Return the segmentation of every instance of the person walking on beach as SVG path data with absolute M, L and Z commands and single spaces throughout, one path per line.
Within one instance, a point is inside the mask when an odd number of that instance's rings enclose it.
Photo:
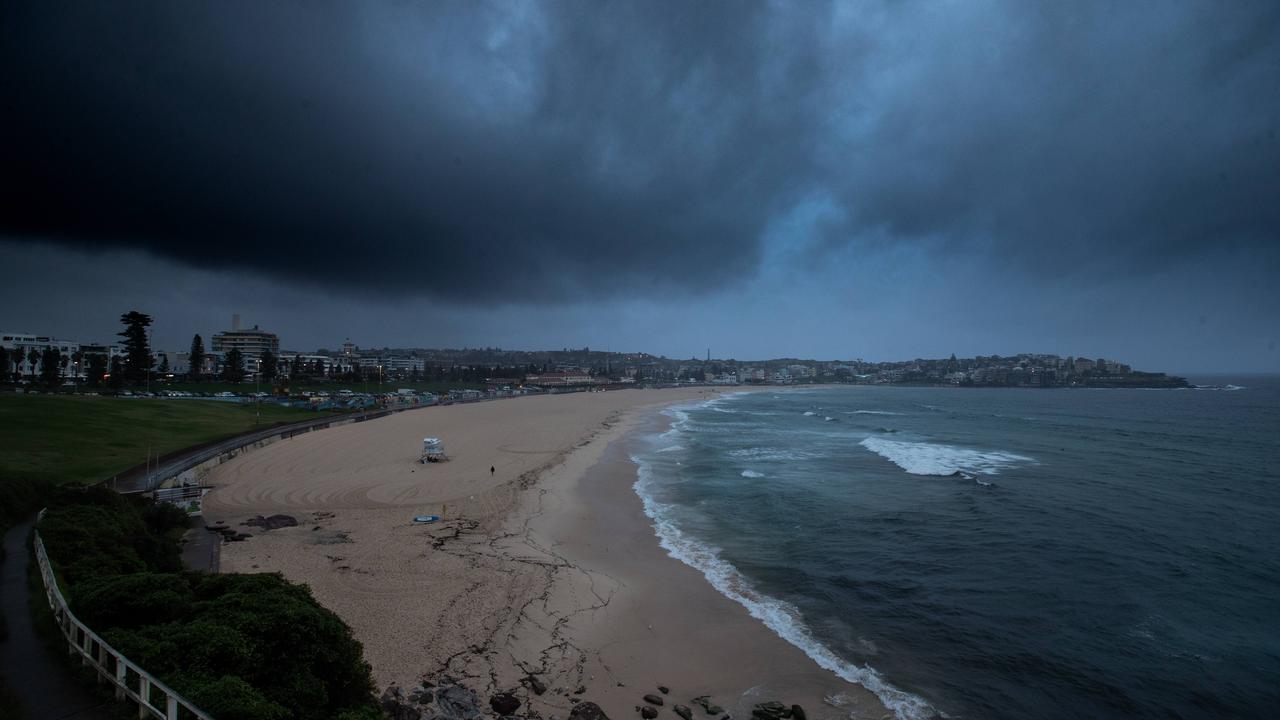
M 492 477 L 495 474 L 496 470 L 494 466 L 491 466 L 490 471 Z

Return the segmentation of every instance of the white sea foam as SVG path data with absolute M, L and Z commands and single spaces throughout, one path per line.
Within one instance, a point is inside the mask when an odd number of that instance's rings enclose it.
M 659 453 L 663 453 L 674 452 L 685 449 L 684 446 L 677 444 L 656 449 L 655 452 Z
M 862 414 L 871 415 L 888 415 L 895 416 L 904 414 L 902 413 L 878 410 L 856 410 L 854 411 L 846 411 L 845 414 L 856 415 Z
M 749 460 L 778 461 L 796 461 L 813 459 L 822 457 L 822 453 L 796 449 L 786 449 L 763 447 L 756 447 L 729 451 L 727 455 L 736 459 Z
M 1033 458 L 1008 452 L 978 450 L 936 443 L 893 440 L 877 437 L 868 437 L 859 442 L 863 446 L 897 465 L 909 474 L 947 476 L 962 472 L 993 475 L 1017 465 L 1036 462 Z
M 762 478 L 766 476 L 764 474 L 753 470 L 747 469 L 748 470 L 744 470 L 739 474 L 743 477 L 750 478 Z
M 654 477 L 651 468 L 641 458 L 633 457 L 638 466 L 638 478 L 633 487 L 642 501 L 645 513 L 653 522 L 653 527 L 662 547 L 673 557 L 701 572 L 718 591 L 741 605 L 780 637 L 802 650 L 820 666 L 836 674 L 847 681 L 859 684 L 871 691 L 901 720 L 919 720 L 936 717 L 937 713 L 924 699 L 893 687 L 871 666 L 857 666 L 843 659 L 815 638 L 793 605 L 761 593 L 732 565 L 721 558 L 719 549 L 701 542 L 684 533 L 672 520 L 673 508 L 656 500 L 653 494 Z
M 690 416 L 683 407 L 676 406 L 664 410 L 664 413 L 674 418 L 671 424 L 672 431 L 680 431 L 686 429 L 690 422 Z M 665 435 L 672 434 L 668 431 Z
M 824 416 L 824 421 L 829 421 L 827 422 L 833 421 L 836 419 L 830 416 Z
M 816 414 L 812 411 L 806 411 L 802 414 L 805 416 L 813 416 Z

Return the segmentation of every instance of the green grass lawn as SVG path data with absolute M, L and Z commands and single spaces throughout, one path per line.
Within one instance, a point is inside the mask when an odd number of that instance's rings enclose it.
M 98 481 L 145 461 L 150 450 L 152 457 L 255 429 L 254 405 L 192 400 L 135 399 L 88 396 L 18 395 L 4 394 L 0 396 L 0 478 L 23 477 L 48 480 L 55 484 Z M 262 404 L 260 426 L 321 416 L 317 412 Z
M 455 389 L 484 389 L 484 384 L 457 382 L 416 382 L 387 379 L 380 386 L 376 381 L 355 383 L 337 381 L 327 382 L 307 382 L 289 385 L 290 394 L 296 395 L 306 391 L 335 393 L 341 390 L 349 390 L 356 393 L 366 393 L 392 392 L 404 388 L 420 392 L 426 391 L 440 393 Z M 190 383 L 182 382 L 164 384 L 154 383 L 151 387 L 153 392 L 162 392 L 172 390 L 205 393 L 231 392 L 241 394 L 251 394 L 258 391 L 270 393 L 273 389 L 269 384 L 209 382 Z

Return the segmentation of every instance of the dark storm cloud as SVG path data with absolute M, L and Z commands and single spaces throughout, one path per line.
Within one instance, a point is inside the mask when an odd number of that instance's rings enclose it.
M 10 2 L 0 17 L 5 153 L 0 190 L 0 233 L 91 247 L 133 247 L 202 267 L 238 268 L 330 287 L 418 294 L 471 302 L 582 300 L 647 289 L 693 291 L 718 287 L 757 270 L 769 229 L 802 206 L 828 208 L 813 229 L 826 245 L 910 243 L 1007 259 L 1019 270 L 1114 267 L 1192 256 L 1208 243 L 1231 247 L 1275 241 L 1280 219 L 1279 7 L 1272 3 L 1087 5 L 1083 3 L 783 5 L 757 3 L 335 4 L 245 3 L 65 4 Z

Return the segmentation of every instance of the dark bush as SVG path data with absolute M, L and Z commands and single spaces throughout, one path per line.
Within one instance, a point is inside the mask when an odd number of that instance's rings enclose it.
M 91 627 L 100 631 L 112 628 L 128 629 L 170 623 L 189 616 L 194 598 L 190 585 L 182 575 L 176 574 L 146 572 L 97 579 L 75 586 L 75 607 L 79 618 Z
M 340 618 L 316 602 L 307 586 L 290 583 L 278 574 L 224 575 L 172 572 L 178 568 L 178 532 L 187 520 L 166 509 L 141 504 L 106 491 L 81 489 L 61 493 L 39 527 L 42 539 L 72 598 L 73 611 L 116 649 L 166 682 L 219 720 L 331 718 L 358 720 L 377 717 L 370 669 L 362 657 L 362 648 Z
M 220 720 L 288 720 L 299 716 L 273 701 L 239 677 L 225 675 L 213 679 L 201 677 L 182 678 L 178 683 L 185 697 L 202 709 Z M 327 715 L 311 716 L 322 717 Z
M 161 536 L 172 536 L 176 534 L 180 534 L 190 526 L 190 519 L 185 510 L 167 502 L 159 502 L 146 504 L 143 509 L 143 515 L 144 521 L 154 534 Z
M 0 477 L 0 528 L 5 528 L 24 519 L 32 513 L 42 508 L 53 493 L 53 485 L 46 480 L 39 480 L 15 477 Z

